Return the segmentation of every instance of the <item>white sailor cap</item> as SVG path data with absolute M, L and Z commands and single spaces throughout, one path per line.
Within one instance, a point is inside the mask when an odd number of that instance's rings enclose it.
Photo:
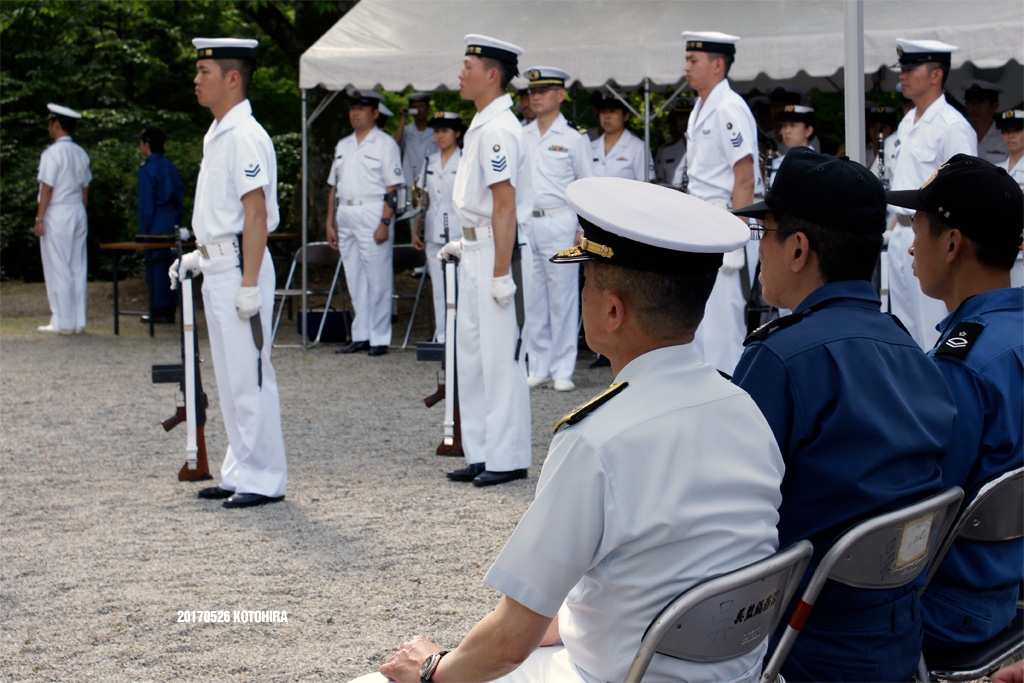
M 383 95 L 372 90 L 361 90 L 354 88 L 350 88 L 346 90 L 346 94 L 353 100 L 352 104 L 370 106 L 379 109 L 380 103 L 385 99 Z
M 382 102 L 378 106 L 378 111 L 382 117 L 388 117 L 393 116 L 393 112 Z
M 958 47 L 941 41 L 933 40 L 912 40 L 897 38 L 896 42 L 899 59 L 898 67 L 915 66 L 923 63 L 932 62 L 949 65 L 952 52 L 959 50 Z
M 815 115 L 815 111 L 812 107 L 796 104 L 787 104 L 784 109 L 775 116 L 775 121 L 780 122 L 790 121 L 797 122 L 802 122 L 810 125 L 814 125 Z
M 410 102 L 421 100 L 425 100 L 429 101 L 431 98 L 431 93 L 425 92 L 414 92 L 407 95 L 407 100 Z
M 449 128 L 455 130 L 463 131 L 466 127 L 458 112 L 437 111 L 431 119 L 427 121 L 427 126 L 434 129 L 443 128 Z
M 1013 130 L 1021 130 L 1024 126 L 1024 110 L 1020 109 L 1011 109 L 1001 112 L 995 116 L 995 124 L 1000 131 Z
M 681 34 L 686 44 L 686 51 L 701 51 L 734 55 L 736 51 L 736 44 L 741 37 L 718 32 L 692 32 L 688 31 Z
M 1003 88 L 993 83 L 981 80 L 969 80 L 961 84 L 960 88 L 968 98 L 975 97 L 985 99 L 998 100 L 998 95 L 1006 92 Z
M 48 103 L 47 108 L 53 115 L 74 119 L 81 119 L 82 115 L 78 112 L 67 107 L 53 103 Z
M 197 50 L 197 59 L 256 59 L 255 49 L 259 42 L 254 39 L 226 38 L 193 38 L 192 43 Z
M 524 74 L 529 80 L 529 87 L 533 88 L 549 86 L 554 86 L 565 87 L 567 81 L 571 79 L 571 75 L 568 72 L 558 68 L 549 66 L 537 66 L 524 70 Z
M 580 245 L 558 253 L 549 260 L 556 263 L 571 263 L 591 260 L 640 270 L 666 273 L 713 272 L 721 266 L 722 254 L 743 247 L 751 235 L 746 223 L 720 208 L 676 190 L 640 181 L 614 177 L 592 177 L 571 182 L 566 191 L 566 202 L 577 215 L 584 234 Z
M 467 34 L 464 38 L 467 47 L 465 54 L 469 56 L 485 57 L 499 60 L 510 64 L 518 70 L 518 57 L 523 54 L 523 49 L 514 44 L 487 36 L 478 34 Z

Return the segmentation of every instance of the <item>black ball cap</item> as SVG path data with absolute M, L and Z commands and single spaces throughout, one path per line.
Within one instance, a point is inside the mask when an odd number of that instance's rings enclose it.
M 163 144 L 166 139 L 164 132 L 160 129 L 154 126 L 146 126 L 142 132 L 136 136 L 136 139 L 151 143 Z
M 959 153 L 943 164 L 919 190 L 889 191 L 887 197 L 890 204 L 935 214 L 944 222 L 977 242 L 998 248 L 1019 246 L 1024 225 L 1024 193 L 1007 171 L 977 157 Z
M 766 193 L 765 201 L 732 211 L 735 215 L 762 218 L 769 212 L 785 212 L 817 225 L 850 233 L 881 235 L 885 229 L 886 197 L 883 185 L 868 169 L 845 156 L 835 157 L 816 152 L 808 147 L 794 147 L 789 150 L 784 157 L 770 190 Z

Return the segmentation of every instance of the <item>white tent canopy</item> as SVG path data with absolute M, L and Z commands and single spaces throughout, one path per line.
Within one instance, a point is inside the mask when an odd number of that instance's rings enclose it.
M 611 81 L 627 89 L 639 86 L 645 78 L 664 86 L 681 83 L 683 68 L 682 30 L 714 30 L 742 36 L 730 77 L 740 91 L 778 81 L 836 91 L 842 86 L 844 58 L 844 2 L 837 0 L 362 0 L 303 55 L 300 67 L 300 87 L 340 90 L 350 86 L 400 91 L 409 86 L 417 90 L 456 89 L 465 33 L 486 33 L 518 44 L 526 50 L 520 66 L 551 64 L 567 70 L 585 87 L 595 87 Z M 1017 0 L 867 0 L 864 4 L 864 72 L 869 75 L 896 61 L 895 38 L 938 39 L 961 47 L 953 56 L 950 86 L 954 93 L 959 81 L 979 77 L 998 81 L 1007 89 L 1006 104 L 1016 104 L 1024 93 L 1021 65 L 1024 61 L 1024 3 Z M 887 73 L 886 83 L 892 91 L 896 82 L 895 74 Z

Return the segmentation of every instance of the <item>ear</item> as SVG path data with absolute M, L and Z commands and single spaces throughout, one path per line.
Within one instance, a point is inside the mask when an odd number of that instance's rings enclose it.
M 626 313 L 626 301 L 617 293 L 613 291 L 609 291 L 602 294 L 605 298 L 605 308 L 604 327 L 606 331 L 613 332 L 621 328 L 625 321 Z
M 788 250 L 787 254 L 792 272 L 797 273 L 804 271 L 810 265 L 811 251 L 808 238 L 804 232 L 798 232 L 790 236 L 787 244 Z
M 237 69 L 232 69 L 228 74 L 228 84 L 229 88 L 236 88 L 241 86 L 242 79 L 240 73 Z
M 968 241 L 961 231 L 955 228 L 951 228 L 947 234 L 943 246 L 945 250 L 945 262 L 947 266 L 956 261 L 968 246 Z

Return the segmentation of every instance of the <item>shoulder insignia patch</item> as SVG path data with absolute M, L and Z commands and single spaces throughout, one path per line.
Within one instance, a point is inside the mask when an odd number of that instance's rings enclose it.
M 580 421 L 597 408 L 611 399 L 628 386 L 628 382 L 624 381 L 610 386 L 607 390 L 596 396 L 589 401 L 579 406 L 562 418 L 554 427 L 553 433 L 557 433 L 559 429 L 565 425 L 572 425 Z
M 733 128 L 733 124 L 730 122 L 728 123 L 727 124 L 727 129 L 730 130 Z
M 499 152 L 501 148 L 499 144 L 495 144 L 492 149 L 493 149 L 494 152 Z
M 791 326 L 801 321 L 804 317 L 804 313 L 794 313 L 768 322 L 756 329 L 744 339 L 743 346 L 745 347 L 754 342 L 763 341 L 769 336 L 771 332 Z
M 966 357 L 974 343 L 979 337 L 985 326 L 981 323 L 961 322 L 953 328 L 949 334 L 936 348 L 935 355 L 951 356 L 962 359 Z

